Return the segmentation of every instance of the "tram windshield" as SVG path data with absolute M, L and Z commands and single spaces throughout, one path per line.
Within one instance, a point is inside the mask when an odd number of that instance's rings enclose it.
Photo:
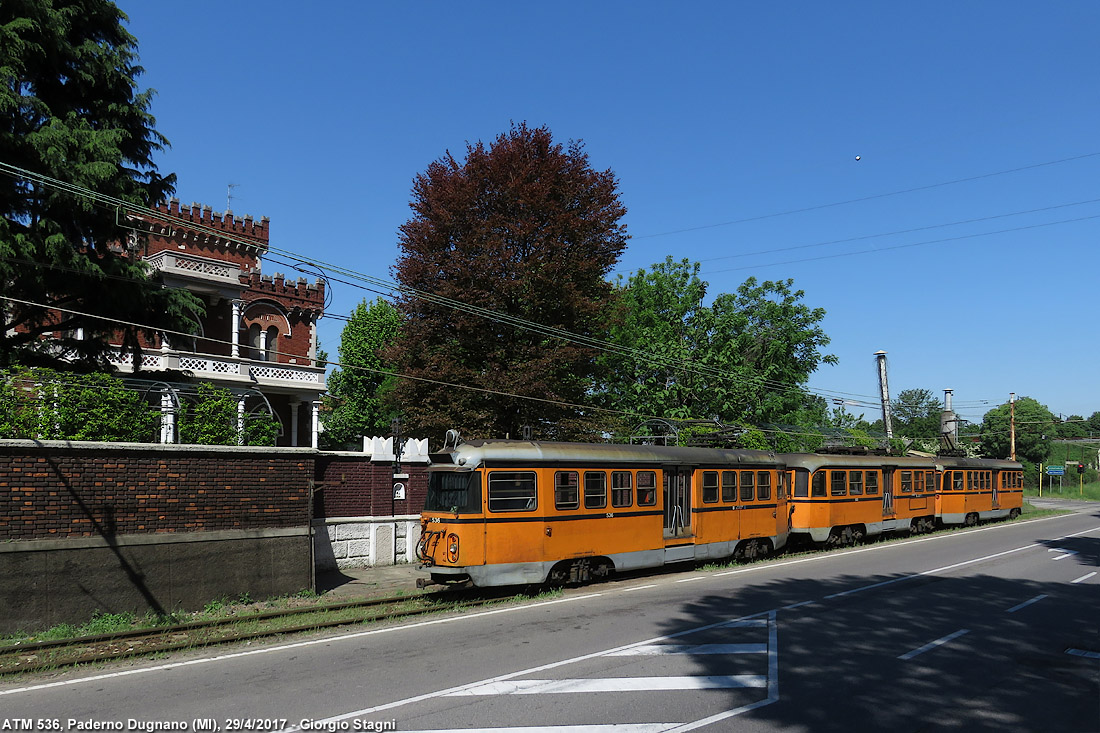
M 478 513 L 482 512 L 481 501 L 481 480 L 480 473 L 476 471 L 430 471 L 425 511 L 437 511 L 455 513 Z

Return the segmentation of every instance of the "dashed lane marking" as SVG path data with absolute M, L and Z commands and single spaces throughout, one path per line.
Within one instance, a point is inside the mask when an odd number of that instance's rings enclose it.
M 1040 601 L 1048 597 L 1048 594 L 1041 594 L 1031 599 L 1021 603 L 1007 610 L 1006 613 L 1013 613 Z
M 711 644 L 689 645 L 646 645 L 611 653 L 606 656 L 629 656 L 672 655 L 685 654 L 694 656 L 698 655 L 759 654 L 768 652 L 767 644 L 741 643 L 743 644 Z
M 924 645 L 918 648 L 899 656 L 898 659 L 907 661 L 923 653 L 948 643 L 953 640 L 970 632 L 968 629 L 962 629 L 953 633 Z
M 1097 575 L 1097 572 L 1093 571 L 1095 572 L 1091 572 L 1072 581 L 1071 580 L 1071 584 L 1076 584 L 1081 583 Z
M 1100 652 L 1083 650 L 1073 648 L 1069 648 L 1065 653 L 1092 659 L 1100 659 Z

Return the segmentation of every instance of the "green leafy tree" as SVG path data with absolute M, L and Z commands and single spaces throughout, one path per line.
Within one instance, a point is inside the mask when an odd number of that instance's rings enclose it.
M 861 413 L 858 417 L 852 413 L 848 412 L 845 405 L 841 404 L 832 411 L 828 423 L 830 427 L 847 430 L 859 430 L 866 433 L 872 429 L 871 423 L 867 422 L 865 418 L 865 414 Z
M 836 363 L 836 358 L 821 351 L 830 341 L 820 326 L 825 310 L 808 308 L 801 302 L 804 292 L 791 289 L 794 281 L 761 282 L 751 277 L 733 293 L 717 295 L 710 306 L 703 305 L 708 285 L 698 277 L 699 263 L 669 259 L 638 272 L 618 288 L 620 313 L 612 329 L 611 340 L 635 355 L 606 354 L 601 358 L 607 369 L 602 394 L 608 406 L 633 413 L 676 419 L 714 419 L 726 424 L 751 423 L 821 424 L 826 418 L 826 406 L 802 390 L 810 374 L 822 363 Z
M 333 372 L 329 379 L 323 438 L 330 448 L 342 448 L 358 442 L 362 436 L 383 435 L 390 433 L 392 419 L 397 415 L 396 410 L 385 402 L 385 397 L 393 388 L 397 378 L 383 373 L 393 369 L 382 357 L 383 350 L 395 342 L 399 325 L 399 315 L 396 308 L 379 297 L 374 303 L 361 302 L 353 312 L 342 331 L 338 350 L 341 368 Z
M 1065 439 L 1080 438 L 1088 437 L 1088 425 L 1087 421 L 1083 416 L 1077 415 L 1071 415 L 1055 427 L 1056 431 L 1057 437 Z
M 707 386 L 706 368 L 692 359 L 704 346 L 706 327 L 700 323 L 704 309 L 702 302 L 707 292 L 707 283 L 698 278 L 699 264 L 683 260 L 678 262 L 669 257 L 664 262 L 655 264 L 648 270 L 640 270 L 617 288 L 616 316 L 610 329 L 610 340 L 627 352 L 610 352 L 600 356 L 605 378 L 601 388 L 602 397 L 608 407 L 640 415 L 661 417 L 675 420 L 704 419 L 719 416 L 700 404 Z
M 1029 397 L 1021 397 L 1016 400 L 1015 408 L 1017 457 L 1032 463 L 1043 462 L 1051 454 L 1054 435 L 1055 417 L 1046 406 Z M 984 415 L 981 430 L 981 445 L 983 456 L 994 458 L 1008 458 L 1010 454 L 1010 405 L 1004 404 L 989 411 Z
M 4 0 L 0 5 L 0 160 L 4 173 L 0 178 L 0 287 L 7 296 L 24 301 L 89 313 L 101 319 L 7 300 L 0 309 L 0 367 L 14 363 L 59 364 L 56 348 L 42 348 L 42 334 L 83 332 L 82 340 L 63 336 L 61 345 L 86 365 L 104 365 L 102 354 L 108 334 L 119 331 L 128 350 L 138 352 L 140 328 L 119 324 L 119 320 L 148 324 L 155 329 L 194 331 L 203 302 L 185 291 L 151 286 L 145 264 L 111 249 L 131 232 L 119 220 L 119 208 L 77 196 L 45 181 L 43 176 L 143 207 L 164 199 L 173 191 L 175 175 L 160 176 L 152 157 L 167 144 L 149 111 L 153 91 L 138 91 L 137 40 L 122 26 L 126 17 L 113 3 L 102 0 Z
M 271 415 L 263 412 L 245 412 L 243 424 L 243 432 L 239 433 L 240 420 L 239 405 L 240 398 L 229 390 L 209 383 L 199 383 L 197 391 L 197 398 L 195 403 L 182 405 L 181 415 L 178 422 L 181 442 L 191 444 L 214 445 L 249 445 L 274 446 L 279 426 Z
M 1087 425 L 1089 432 L 1093 435 L 1100 434 L 1100 411 L 1095 411 L 1087 420 Z
M 943 410 L 943 404 L 932 391 L 921 388 L 901 390 L 895 399 L 891 401 L 892 425 L 895 434 L 909 438 L 919 438 L 935 439 L 940 436 L 940 423 Z
M 625 213 L 612 171 L 593 170 L 581 143 L 555 144 L 549 129 L 516 124 L 490 144 L 468 145 L 464 162 L 447 153 L 414 179 L 411 219 L 400 228 L 400 254 L 394 275 L 405 289 L 395 304 L 402 316 L 401 336 L 386 356 L 404 376 L 393 390 L 393 404 L 399 406 L 409 434 L 427 435 L 438 440 L 447 428 L 459 428 L 465 435 L 487 437 L 517 436 L 526 424 L 541 439 L 566 439 L 595 435 L 602 425 L 599 413 L 570 405 L 588 403 L 598 376 L 597 350 L 582 339 L 606 339 L 612 286 L 605 280 L 626 245 L 626 230 L 619 222 Z M 583 342 L 556 337 L 565 332 L 579 336 Z M 481 391 L 445 386 L 438 381 L 461 384 Z M 472 306 L 490 310 L 491 316 L 471 311 Z
M 105 373 L 79 374 L 42 368 L 15 368 L 4 373 L 4 380 L 0 387 L 0 437 L 8 438 L 101 441 L 151 442 L 155 437 L 160 418 L 159 411 L 147 404 L 137 392 L 127 389 L 120 379 Z

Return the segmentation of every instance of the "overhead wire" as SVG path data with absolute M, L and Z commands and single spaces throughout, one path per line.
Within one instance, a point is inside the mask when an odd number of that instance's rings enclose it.
M 754 216 L 712 224 L 686 228 L 645 235 L 635 236 L 634 239 L 647 239 L 723 227 L 784 216 L 891 197 L 1004 175 L 1100 156 L 1100 151 L 1054 160 L 967 177 L 883 193 L 794 209 Z
M 422 291 L 300 255 L 268 246 L 265 251 L 280 253 L 302 265 L 316 267 L 327 281 L 332 279 L 324 275 L 324 267 L 329 268 L 376 285 L 374 289 L 354 283 L 345 283 L 382 295 L 404 292 L 426 301 L 484 317 L 496 321 L 595 349 L 617 353 L 686 372 L 755 384 L 760 386 L 828 398 L 832 395 L 850 395 L 854 394 L 825 389 L 812 389 L 798 385 L 760 378 L 748 378 L 691 362 L 679 362 L 662 360 L 642 351 L 566 331 Z M 1100 152 L 1096 152 L 912 188 L 704 226 L 645 236 L 637 239 L 729 225 L 908 193 L 1058 164 L 1098 156 Z M 40 174 L 0 161 L 0 171 L 21 178 L 89 199 L 96 204 L 133 213 L 153 216 L 165 224 L 164 215 L 159 212 L 67 182 Z M 1089 219 L 1098 217 L 1083 217 L 1076 219 L 945 239 L 794 261 L 798 262 L 868 253 L 1002 233 Z M 934 225 L 905 231 L 916 231 L 1091 203 L 1087 201 L 1059 205 L 1025 212 L 1016 212 L 949 224 Z M 189 226 L 245 246 L 260 248 L 259 244 L 195 222 L 184 222 Z M 828 242 L 785 249 L 821 246 Z M 326 288 L 326 301 L 331 296 L 331 289 Z M 333 314 L 327 317 L 347 319 Z M 867 394 L 854 396 L 873 398 Z M 301 271 L 301 266 L 291 265 Z
M 679 362 L 652 355 L 646 352 L 599 339 L 582 335 L 453 299 L 372 276 L 314 258 L 305 257 L 292 251 L 259 244 L 198 222 L 180 221 L 190 228 L 245 246 L 276 253 L 304 265 L 334 272 L 370 283 L 381 290 L 367 288 L 356 283 L 345 282 L 350 285 L 383 294 L 405 293 L 424 301 L 476 315 L 501 323 L 598 350 L 615 353 L 662 366 L 692 373 L 756 385 L 763 388 L 797 392 L 804 395 L 818 394 L 800 386 L 759 377 L 744 377 L 691 361 Z M 163 213 L 108 196 L 98 195 L 94 200 L 128 212 L 130 217 L 145 221 L 144 217 L 153 217 L 157 223 L 172 225 Z M 0 172 L 26 177 L 43 185 L 56 186 L 57 180 L 0 161 Z M 63 189 L 81 196 L 82 187 L 66 184 Z M 833 393 L 829 390 L 820 390 L 820 397 Z

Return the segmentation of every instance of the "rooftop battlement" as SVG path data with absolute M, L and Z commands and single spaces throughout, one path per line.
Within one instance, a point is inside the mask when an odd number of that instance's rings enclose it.
M 153 207 L 157 212 L 175 220 L 194 223 L 205 228 L 217 230 L 228 235 L 239 236 L 259 240 L 266 244 L 269 239 L 269 217 L 263 217 L 257 221 L 250 215 L 236 217 L 232 211 L 214 212 L 209 205 L 201 205 L 195 202 L 182 208 L 178 198 L 173 197 L 169 202 L 160 202 Z
M 319 279 L 313 283 L 308 283 L 305 278 L 300 278 L 295 281 L 291 280 L 286 280 L 282 274 L 270 275 L 264 275 L 254 271 L 246 275 L 242 274 L 241 279 L 252 292 L 294 298 L 314 304 L 318 307 L 323 307 L 324 299 L 324 281 Z

